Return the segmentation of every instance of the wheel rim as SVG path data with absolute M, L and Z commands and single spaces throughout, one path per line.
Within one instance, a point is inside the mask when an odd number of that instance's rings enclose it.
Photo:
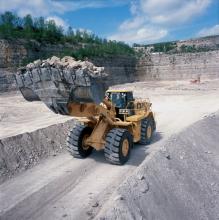
M 89 134 L 85 134 L 82 140 L 82 146 L 83 150 L 88 150 L 89 148 L 89 146 L 85 144 L 87 139 L 89 136 Z
M 122 153 L 125 158 L 128 154 L 129 150 L 129 142 L 126 138 L 123 142 L 122 147 Z
M 150 139 L 152 135 L 152 128 L 150 124 L 147 128 L 147 138 Z

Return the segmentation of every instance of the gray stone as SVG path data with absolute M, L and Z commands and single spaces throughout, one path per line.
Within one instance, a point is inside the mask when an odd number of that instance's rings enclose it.
M 40 75 L 40 71 L 38 69 L 34 69 L 32 70 L 33 82 L 35 82 L 36 83 L 41 81 Z

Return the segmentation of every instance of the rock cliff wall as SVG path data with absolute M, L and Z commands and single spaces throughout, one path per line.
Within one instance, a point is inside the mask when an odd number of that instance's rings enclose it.
M 50 44 L 41 44 L 38 42 L 34 40 L 26 41 L 28 40 L 16 40 L 16 41 L 0 39 L 0 68 L 8 68 L 21 66 L 29 62 L 40 58 L 43 59 L 47 58 L 51 56 L 60 56 L 62 55 L 64 51 L 70 51 L 78 48 L 80 46 L 66 43 L 65 45 L 59 44 L 52 45 Z
M 67 44 L 63 45 L 41 45 L 35 41 L 28 41 L 21 40 L 14 42 L 15 41 L 0 40 L 0 92 L 13 90 L 16 89 L 15 81 L 11 73 L 16 71 L 16 67 L 21 66 L 26 62 L 38 59 L 44 59 L 55 55 L 56 56 L 62 57 L 64 51 L 71 51 L 75 49 L 80 46 Z M 106 71 L 110 76 L 108 82 L 109 85 L 134 81 L 134 75 L 136 63 L 135 57 L 128 57 L 124 56 L 120 57 L 115 57 L 107 58 L 96 58 L 89 60 L 97 66 L 104 66 Z M 14 67 L 13 71 L 7 71 L 4 69 Z
M 65 142 L 67 134 L 74 123 L 74 121 L 70 120 L 63 123 L 57 124 L 41 129 L 29 133 L 25 133 L 10 137 L 0 139 L 0 183 L 9 177 L 26 169 L 31 167 L 39 162 L 40 160 L 49 156 L 54 156 L 64 151 L 65 149 Z
M 105 68 L 105 72 L 111 77 L 108 77 L 108 84 L 111 85 L 119 84 L 124 83 L 132 82 L 136 80 L 136 76 L 135 74 L 136 70 L 136 66 L 137 62 L 136 58 L 132 57 L 113 57 L 115 58 L 110 58 L 106 59 L 102 58 L 98 58 L 91 60 L 96 66 L 104 66 Z
M 128 57 L 96 58 L 90 60 L 97 66 L 104 66 L 106 71 L 110 76 L 108 83 L 110 85 L 118 84 L 135 81 L 154 80 L 167 80 L 188 79 L 197 78 L 200 74 L 201 78 L 219 78 L 219 50 L 214 51 L 194 53 L 162 54 L 154 54 L 146 53 L 141 56 L 141 58 Z M 63 51 L 70 51 L 75 49 L 79 46 L 69 44 L 61 45 L 42 45 L 35 41 L 29 41 L 21 40 L 14 42 L 15 41 L 0 40 L 0 92 L 14 90 L 16 88 L 14 79 L 10 71 L 4 70 L 7 68 L 16 67 L 23 64 L 24 61 L 32 60 L 40 58 L 42 59 L 47 58 L 53 55 L 59 56 L 63 55 Z M 11 72 L 15 72 L 15 70 L 11 71 Z
M 15 81 L 15 79 L 12 73 L 14 71 L 12 70 L 13 71 L 8 71 L 5 69 L 0 69 L 0 93 L 3 92 L 12 91 L 17 89 Z
M 215 78 L 219 77 L 219 50 L 214 51 L 194 53 L 190 53 L 168 54 L 144 54 L 140 59 L 136 67 L 136 72 L 135 74 L 137 79 L 142 80 L 152 79 L 165 80 L 186 79 L 195 78 L 199 75 L 201 75 L 201 78 Z

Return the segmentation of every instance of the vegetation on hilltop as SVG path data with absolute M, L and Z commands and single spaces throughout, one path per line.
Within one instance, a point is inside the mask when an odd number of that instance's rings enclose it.
M 172 54 L 181 52 L 182 53 L 190 53 L 201 52 L 205 52 L 217 49 L 218 47 L 219 49 L 219 45 L 218 45 L 214 47 L 206 45 L 195 45 L 195 43 L 192 45 L 186 45 L 186 41 L 185 44 L 177 45 L 178 44 L 177 41 L 173 41 L 171 42 L 165 42 L 150 44 L 148 45 L 134 44 L 134 47 L 142 47 L 153 53 L 153 52 L 158 53 L 167 53 Z
M 177 46 L 176 42 L 164 42 L 160 43 L 156 43 L 147 45 L 136 44 L 132 45 L 135 47 L 139 47 L 150 48 L 150 52 L 162 52 L 166 53 L 170 51 L 174 50 L 178 47 Z
M 64 51 L 62 55 L 70 55 L 78 59 L 90 58 L 95 57 L 109 57 L 117 55 L 125 55 L 131 56 L 135 54 L 134 50 L 128 45 L 122 42 L 112 41 L 100 38 L 94 34 L 79 30 L 74 30 L 70 26 L 66 32 L 62 26 L 57 26 L 54 20 L 46 20 L 42 17 L 34 18 L 30 15 L 27 15 L 23 17 L 20 17 L 15 14 L 11 12 L 6 12 L 0 15 L 0 38 L 12 40 L 17 39 L 35 40 L 43 44 L 45 43 L 54 44 L 58 43 L 63 44 L 67 43 L 80 45 L 79 49 L 72 51 Z

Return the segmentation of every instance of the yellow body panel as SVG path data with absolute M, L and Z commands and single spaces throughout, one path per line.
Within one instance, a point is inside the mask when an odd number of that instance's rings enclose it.
M 132 116 L 126 117 L 126 121 L 132 122 L 136 122 L 141 120 L 146 117 L 144 116 L 146 115 L 134 115 Z

